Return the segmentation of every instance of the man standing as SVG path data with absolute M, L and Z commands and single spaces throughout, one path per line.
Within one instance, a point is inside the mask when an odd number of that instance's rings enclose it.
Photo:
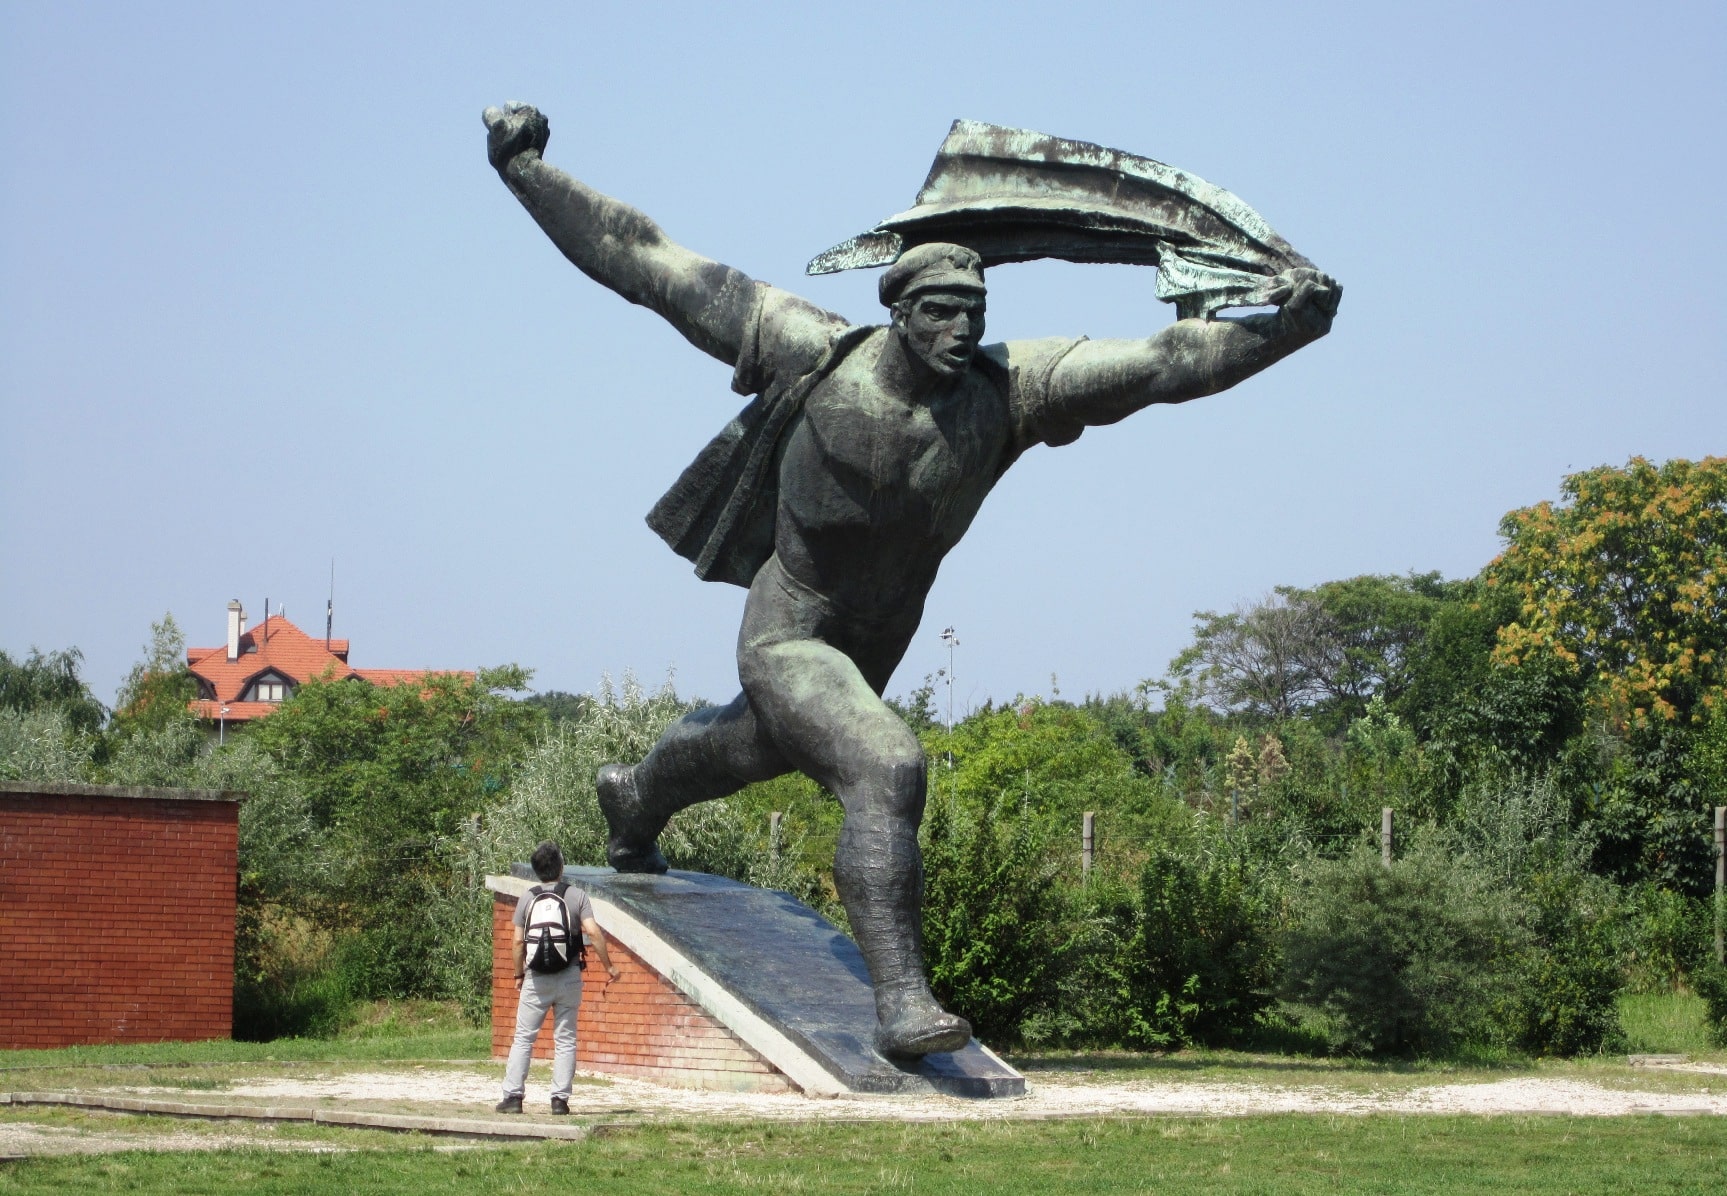
M 1143 340 L 1048 339 L 984 345 L 986 296 L 981 255 L 959 244 L 925 243 L 908 250 L 881 276 L 879 292 L 892 322 L 864 328 L 675 243 L 643 213 L 594 190 L 542 160 L 550 125 L 531 107 L 486 110 L 489 159 L 505 183 L 568 259 L 590 277 L 666 319 L 695 346 L 734 367 L 734 390 L 758 397 L 712 442 L 649 516 L 649 523 L 706 578 L 749 588 L 737 650 L 742 692 L 727 705 L 695 711 L 671 725 L 643 762 L 601 769 L 597 797 L 609 827 L 608 859 L 618 871 L 664 872 L 656 840 L 673 812 L 796 769 L 838 796 L 846 811 L 834 865 L 835 882 L 875 988 L 878 1050 L 901 1057 L 960 1050 L 971 1038 L 968 1022 L 940 1008 L 926 984 L 920 929 L 923 875 L 917 835 L 926 797 L 926 761 L 918 739 L 880 696 L 914 635 L 942 559 L 959 541 L 997 480 L 1030 447 L 1072 443 L 1087 426 L 1111 424 L 1151 404 L 1181 402 L 1223 391 L 1327 333 L 1341 289 L 1317 270 L 1293 267 L 1269 282 L 1262 302 L 1280 310 L 1238 319 L 1182 319 Z
M 554 1053 L 552 1073 L 551 1113 L 567 1116 L 575 1066 L 578 1011 L 582 996 L 582 935 L 592 943 L 609 978 L 616 981 L 620 972 L 610 961 L 605 936 L 595 920 L 587 893 L 562 881 L 565 862 L 557 842 L 542 841 L 531 856 L 531 866 L 540 883 L 518 900 L 513 919 L 513 971 L 520 991 L 515 1034 L 507 1064 L 499 1113 L 523 1113 L 524 1088 L 536 1040 L 548 1012 L 554 1013 Z

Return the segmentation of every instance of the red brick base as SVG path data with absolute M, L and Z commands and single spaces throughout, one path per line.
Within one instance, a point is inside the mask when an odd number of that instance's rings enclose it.
M 611 983 L 591 948 L 584 976 L 584 995 L 578 1016 L 577 1066 L 583 1070 L 641 1078 L 677 1086 L 757 1091 L 793 1091 L 786 1077 L 615 938 L 608 936 L 609 953 L 621 976 Z M 493 1056 L 502 1057 L 508 1053 L 514 1034 L 518 990 L 513 977 L 512 924 L 515 900 L 506 894 L 494 893 Z M 550 1059 L 552 1052 L 552 1024 L 548 1017 L 536 1042 L 535 1058 Z

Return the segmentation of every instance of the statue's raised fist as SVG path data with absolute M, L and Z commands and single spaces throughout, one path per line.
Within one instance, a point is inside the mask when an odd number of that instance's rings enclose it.
M 1343 288 L 1331 276 L 1310 268 L 1297 267 L 1278 275 L 1268 301 L 1282 307 L 1287 317 L 1311 336 L 1321 336 L 1328 332 L 1338 309 Z
M 488 129 L 487 142 L 488 159 L 501 174 L 518 155 L 531 150 L 536 156 L 542 153 L 549 139 L 549 123 L 543 114 L 530 105 L 511 102 L 502 107 L 487 107 L 481 116 Z

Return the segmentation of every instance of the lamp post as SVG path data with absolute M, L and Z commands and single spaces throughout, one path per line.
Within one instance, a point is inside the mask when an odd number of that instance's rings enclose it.
M 225 745 L 225 719 L 231 708 L 226 704 L 220 706 L 219 717 L 219 746 Z
M 954 628 L 950 625 L 941 632 L 941 638 L 949 647 L 949 663 L 946 677 L 948 689 L 948 716 L 947 720 L 948 748 L 946 755 L 947 768 L 951 771 L 953 767 L 952 738 L 954 723 L 954 651 L 959 642 Z

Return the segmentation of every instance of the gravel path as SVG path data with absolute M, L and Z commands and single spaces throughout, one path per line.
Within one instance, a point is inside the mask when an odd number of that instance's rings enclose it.
M 1620 1089 L 1585 1080 L 1529 1077 L 1379 1090 L 1311 1084 L 1285 1085 L 1208 1081 L 1061 1079 L 1032 1075 L 1024 1098 L 986 1102 L 941 1097 L 820 1100 L 795 1095 L 706 1092 L 666 1088 L 635 1080 L 605 1077 L 576 1085 L 571 1110 L 580 1118 L 603 1121 L 665 1120 L 900 1121 L 983 1121 L 1094 1116 L 1238 1116 L 1275 1113 L 1340 1114 L 1553 1114 L 1595 1116 L 1654 1114 L 1727 1115 L 1727 1082 L 1687 1093 Z M 165 1086 L 116 1086 L 83 1090 L 202 1104 L 349 1107 L 427 1112 L 456 1117 L 488 1116 L 499 1092 L 499 1068 L 419 1067 L 397 1071 L 360 1071 L 307 1077 L 265 1076 L 239 1080 L 211 1091 Z M 173 1130 L 115 1115 L 111 1128 L 96 1115 L 76 1126 L 0 1120 L 0 1156 L 100 1153 L 127 1150 L 176 1151 L 256 1147 L 279 1150 L 338 1151 L 348 1146 L 279 1135 L 269 1124 L 225 1122 Z M 545 1117 L 545 1075 L 536 1072 L 529 1085 L 529 1111 Z M 1721 1073 L 1715 1065 L 1693 1065 L 1675 1070 Z
M 577 1086 L 571 1098 L 574 1112 L 592 1117 L 637 1115 L 658 1118 L 985 1120 L 1063 1116 L 1138 1114 L 1233 1116 L 1264 1113 L 1469 1113 L 1540 1113 L 1603 1116 L 1655 1113 L 1704 1113 L 1727 1116 L 1727 1090 L 1673 1093 L 1616 1089 L 1588 1081 L 1526 1077 L 1481 1083 L 1459 1083 L 1389 1091 L 1197 1081 L 1070 1082 L 1032 1077 L 1024 1098 L 988 1101 L 939 1097 L 814 1100 L 793 1094 L 747 1094 L 679 1090 L 622 1078 Z M 236 1082 L 217 1098 L 277 1104 L 318 1100 L 428 1104 L 466 1115 L 488 1108 L 499 1096 L 496 1070 L 424 1070 L 402 1073 L 357 1073 L 312 1079 L 271 1077 Z M 537 1074 L 529 1086 L 530 1109 L 547 1098 Z M 127 1089 L 139 1095 L 163 1090 Z

